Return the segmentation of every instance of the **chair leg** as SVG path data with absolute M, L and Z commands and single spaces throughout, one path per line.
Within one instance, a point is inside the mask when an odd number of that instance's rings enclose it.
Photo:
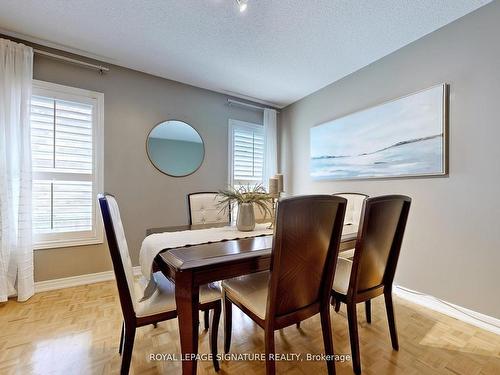
M 266 365 L 266 375 L 274 375 L 276 371 L 275 366 L 275 362 L 274 358 L 271 358 L 271 353 L 274 357 L 275 350 L 274 335 L 274 329 L 270 329 L 266 327 L 265 332 L 265 343 Z
M 386 309 L 387 313 L 389 327 L 392 345 L 393 349 L 397 351 L 399 348 L 397 333 L 395 319 L 394 310 L 391 291 L 389 291 L 384 293 Z
M 337 312 L 338 313 L 340 309 L 341 304 L 340 300 L 336 299 L 335 300 L 335 312 Z
M 296 324 L 296 328 L 299 329 L 301 324 L 301 322 L 297 322 Z
M 135 336 L 136 327 L 135 326 L 131 327 L 125 327 L 124 342 L 123 346 L 122 361 L 120 373 L 122 375 L 128 375 L 131 361 L 134 342 Z
M 216 372 L 220 370 L 219 363 L 217 357 L 217 350 L 218 330 L 221 313 L 221 303 L 219 302 L 215 307 L 212 314 L 212 323 L 210 327 L 209 338 L 209 342 L 211 350 L 213 365 Z
M 366 302 L 365 300 L 365 312 L 367 323 L 371 324 L 371 300 L 367 300 Z
M 204 329 L 207 330 L 209 329 L 209 310 L 205 310 L 204 313 Z
M 325 353 L 329 358 L 333 358 L 334 352 L 333 346 L 332 329 L 331 325 L 329 305 L 327 305 L 320 313 L 323 338 L 324 342 Z M 334 359 L 330 359 L 332 360 L 327 360 L 327 367 L 329 375 L 333 375 L 336 373 L 335 368 L 335 363 Z
M 229 353 L 230 348 L 231 344 L 232 318 L 232 304 L 230 300 L 225 296 L 224 297 L 224 351 L 225 353 Z
M 123 321 L 122 323 L 121 334 L 119 348 L 119 352 L 120 356 L 122 354 L 124 338 L 125 323 Z
M 360 374 L 361 370 L 359 344 L 358 332 L 357 321 L 356 304 L 352 302 L 347 302 L 347 314 L 348 320 L 350 341 L 351 347 L 351 353 L 353 364 L 353 369 L 356 374 Z

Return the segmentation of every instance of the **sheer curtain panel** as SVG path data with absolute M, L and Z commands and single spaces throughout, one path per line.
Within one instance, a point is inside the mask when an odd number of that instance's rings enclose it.
M 268 188 L 269 178 L 274 176 L 277 172 L 277 112 L 273 109 L 265 108 L 263 115 L 264 134 L 265 142 L 265 148 L 264 169 L 263 182 L 264 186 Z
M 32 204 L 32 190 L 30 128 L 30 106 L 32 87 L 33 51 L 30 47 L 0 38 L 0 302 L 6 301 L 8 297 L 16 295 L 19 301 L 25 301 L 34 294 L 33 267 L 32 224 L 31 208 Z

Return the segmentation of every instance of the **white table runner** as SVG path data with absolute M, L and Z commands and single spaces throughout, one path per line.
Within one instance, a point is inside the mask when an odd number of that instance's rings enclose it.
M 216 227 L 204 229 L 157 233 L 147 236 L 144 240 L 141 247 L 139 259 L 142 274 L 147 281 L 150 281 L 153 262 L 155 257 L 163 250 L 193 245 L 203 244 L 213 242 L 219 242 L 225 240 L 230 240 L 274 234 L 272 229 L 267 229 L 269 223 L 257 224 L 254 230 L 245 232 L 237 230 L 235 226 Z

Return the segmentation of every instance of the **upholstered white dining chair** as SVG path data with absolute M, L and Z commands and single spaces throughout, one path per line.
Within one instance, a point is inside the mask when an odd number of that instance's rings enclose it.
M 187 195 L 189 218 L 189 225 L 204 224 L 209 224 L 230 223 L 230 217 L 229 212 L 223 212 L 218 205 L 220 201 L 217 192 L 196 192 Z
M 339 196 L 347 199 L 347 205 L 345 218 L 344 225 L 354 225 L 357 227 L 359 226 L 363 204 L 368 195 L 360 193 L 337 193 L 333 196 Z
M 121 374 L 128 374 L 135 336 L 136 328 L 176 318 L 177 316 L 175 297 L 175 285 L 160 272 L 156 272 L 153 276 L 157 284 L 157 289 L 151 297 L 143 301 L 141 299 L 146 285 L 134 279 L 132 263 L 129 254 L 128 248 L 117 202 L 114 196 L 107 194 L 99 194 L 98 199 L 104 224 L 109 249 L 112 261 L 124 320 L 122 325 L 122 329 L 119 350 L 122 355 Z M 203 311 L 214 310 L 209 338 L 214 367 L 218 371 L 219 365 L 216 357 L 217 351 L 217 341 L 218 329 L 221 312 L 221 291 L 219 285 L 214 282 L 200 287 L 200 300 L 199 309 Z
M 231 214 L 229 209 L 228 212 L 224 212 L 218 204 L 220 203 L 217 192 L 195 192 L 187 195 L 187 199 L 189 220 L 189 225 L 208 224 L 222 224 L 227 223 L 229 225 Z M 204 323 L 205 329 L 209 329 L 209 313 L 207 309 L 204 314 Z
M 271 213 L 273 212 L 273 203 L 270 201 L 265 203 L 268 208 L 269 208 L 269 212 L 267 212 L 260 207 L 256 205 L 254 205 L 254 212 L 255 220 L 257 223 L 270 222 L 273 220 Z

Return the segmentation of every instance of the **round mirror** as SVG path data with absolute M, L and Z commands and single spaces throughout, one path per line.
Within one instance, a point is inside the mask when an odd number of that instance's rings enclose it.
M 202 164 L 204 157 L 204 146 L 202 138 L 196 130 L 188 124 L 184 122 L 175 120 L 169 120 L 156 125 L 149 134 L 147 140 L 147 153 L 150 160 L 155 167 L 162 172 L 170 176 L 179 177 L 190 175 L 196 171 Z

